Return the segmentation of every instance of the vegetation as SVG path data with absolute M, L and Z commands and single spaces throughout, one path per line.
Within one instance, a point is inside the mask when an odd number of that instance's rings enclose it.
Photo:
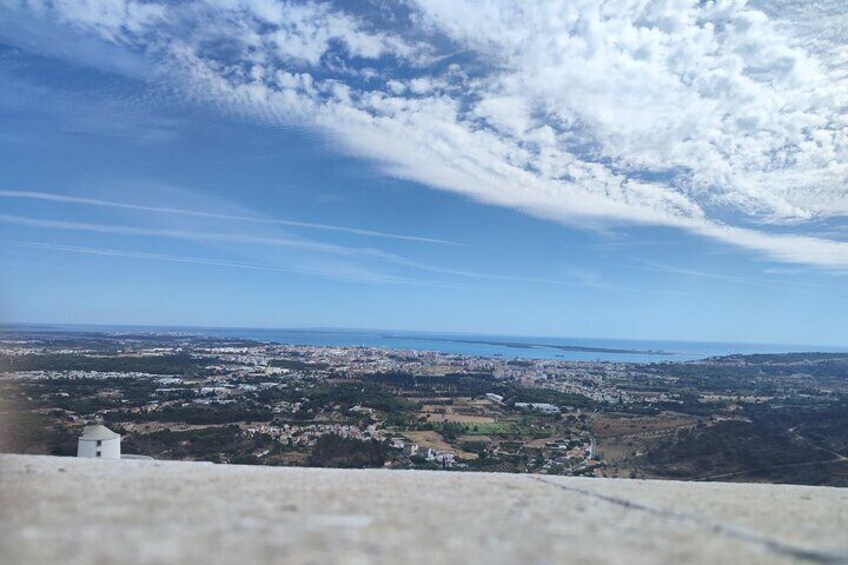
M 184 353 L 176 354 L 149 356 L 119 356 L 115 355 L 101 356 L 70 354 L 24 355 L 15 356 L 7 355 L 0 356 L 0 368 L 6 371 L 89 371 L 112 372 L 134 372 L 154 374 L 183 375 L 201 374 L 205 366 L 214 361 L 207 358 L 196 358 Z
M 321 467 L 338 467 L 353 468 L 382 467 L 387 458 L 385 445 L 375 440 L 363 441 L 344 437 L 334 434 L 321 435 L 314 447 L 309 460 L 310 465 Z
M 38 352 L 60 343 L 63 351 L 79 347 L 82 353 L 34 353 L 0 356 L 0 451 L 74 455 L 77 437 L 84 422 L 99 418 L 124 435 L 123 451 L 170 459 L 186 459 L 245 464 L 438 469 L 443 465 L 466 470 L 782 482 L 848 486 L 848 354 L 804 354 L 731 356 L 690 363 L 619 364 L 563 364 L 557 379 L 556 366 L 527 360 L 467 360 L 447 356 L 427 367 L 417 355 L 386 352 L 376 365 L 368 358 L 359 365 L 337 362 L 337 352 L 322 356 L 309 349 L 280 348 L 278 355 L 266 355 L 266 349 L 250 341 L 238 346 L 259 349 L 254 358 L 210 338 L 200 339 L 128 336 L 111 339 L 98 333 L 89 340 L 59 336 L 41 343 Z M 517 409 L 516 403 L 544 403 L 558 406 L 560 414 Z M 265 371 L 267 358 L 272 366 L 289 372 Z M 208 347 L 227 346 L 216 355 Z M 139 353 L 146 347 L 156 355 Z
M 271 444 L 270 438 L 259 436 L 245 436 L 237 425 L 224 426 L 195 429 L 190 431 L 176 432 L 167 429 L 147 434 L 128 434 L 122 442 L 124 452 L 156 454 L 162 458 L 201 460 L 223 463 L 258 464 L 257 458 L 252 453 L 256 450 Z

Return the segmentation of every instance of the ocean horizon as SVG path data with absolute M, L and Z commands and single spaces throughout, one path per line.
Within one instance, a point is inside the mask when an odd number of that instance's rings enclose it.
M 398 350 L 428 351 L 467 356 L 583 361 L 638 362 L 689 361 L 722 355 L 803 352 L 848 352 L 848 347 L 730 342 L 717 342 L 591 338 L 518 336 L 453 332 L 408 331 L 346 328 L 262 328 L 132 325 L 78 324 L 21 324 L 0 325 L 3 333 L 41 332 L 96 333 L 165 333 L 249 340 L 299 346 L 329 346 L 350 347 L 359 346 Z

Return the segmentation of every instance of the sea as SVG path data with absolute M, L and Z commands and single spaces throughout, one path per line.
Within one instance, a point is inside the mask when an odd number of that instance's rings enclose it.
M 458 355 L 515 359 L 549 359 L 556 360 L 643 363 L 691 361 L 709 357 L 737 354 L 804 352 L 848 352 L 848 347 L 779 344 L 612 339 L 564 337 L 539 337 L 381 330 L 335 329 L 284 329 L 95 325 L 28 325 L 4 325 L 0 331 L 7 334 L 21 332 L 48 332 L 160 333 L 247 339 L 262 342 L 307 346 L 362 346 L 398 350 L 431 351 Z

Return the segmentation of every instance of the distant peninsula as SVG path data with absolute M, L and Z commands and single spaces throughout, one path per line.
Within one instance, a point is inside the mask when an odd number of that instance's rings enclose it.
M 425 336 L 388 335 L 384 338 L 421 341 L 427 341 L 481 345 L 499 346 L 523 349 L 535 349 L 542 348 L 573 352 L 620 354 L 636 354 L 673 356 L 673 352 L 658 350 L 621 349 L 613 348 L 570 345 L 546 344 L 523 342 L 488 340 L 463 339 L 459 338 L 441 338 Z

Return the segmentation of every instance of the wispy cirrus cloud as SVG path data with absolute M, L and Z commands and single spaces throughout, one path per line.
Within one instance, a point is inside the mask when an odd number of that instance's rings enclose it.
M 841 221 L 848 215 L 848 80 L 839 62 L 845 61 L 845 34 L 837 27 L 816 36 L 816 17 L 844 18 L 848 7 L 831 1 L 780 10 L 741 1 L 683 1 L 579 0 L 536 3 L 496 0 L 482 4 L 456 0 L 400 1 L 378 10 L 333 3 L 233 0 L 166 3 L 116 0 L 103 10 L 87 0 L 16 4 L 13 8 L 141 55 L 156 69 L 154 80 L 171 85 L 189 101 L 260 123 L 305 126 L 324 133 L 340 150 L 376 161 L 385 173 L 554 221 L 583 226 L 630 224 L 669 226 L 755 251 L 773 260 L 840 269 L 848 268 L 848 242 L 805 234 L 805 222 L 825 218 Z
M 168 214 L 190 216 L 201 218 L 283 226 L 344 233 L 363 236 L 417 242 L 456 246 L 462 246 L 463 244 L 442 239 L 420 236 L 399 234 L 341 226 L 254 216 L 217 213 L 200 210 L 193 210 L 161 206 L 153 206 L 93 198 L 89 198 L 34 191 L 0 190 L 0 198 L 37 200 L 51 202 L 86 205 L 100 207 L 149 212 L 160 214 Z
M 632 259 L 644 269 L 653 271 L 730 283 L 765 288 L 788 288 L 812 295 L 826 297 L 830 299 L 834 298 L 834 287 L 827 285 L 782 279 L 731 275 L 672 265 L 660 262 L 641 259 Z M 789 274 L 784 271 L 773 271 L 768 274 L 782 275 Z M 845 300 L 840 297 L 840 301 Z
M 100 248 L 13 241 L 11 245 L 37 250 L 89 255 L 179 263 L 246 270 L 309 275 L 360 282 L 384 284 L 404 284 L 445 288 L 456 288 L 456 285 L 450 283 L 401 277 L 384 274 L 360 268 L 316 268 L 303 265 L 292 267 L 258 263 L 252 263 L 204 257 L 195 257 L 104 248 Z
M 71 231 L 165 239 L 173 239 L 206 244 L 234 243 L 242 245 L 278 248 L 369 261 L 374 261 L 387 265 L 435 275 L 444 275 L 466 279 L 494 282 L 519 282 L 570 287 L 599 286 L 595 280 L 589 284 L 584 280 L 571 280 L 566 276 L 561 279 L 479 272 L 445 267 L 416 260 L 370 247 L 354 247 L 330 244 L 307 240 L 249 234 L 153 228 L 116 224 L 106 224 L 36 218 L 0 213 L 0 224 L 14 225 L 49 230 Z M 416 280 L 390 275 L 380 275 L 368 270 L 367 279 L 402 282 Z M 417 281 L 423 284 L 448 287 L 453 283 L 438 281 Z M 28 244 L 32 247 L 39 245 L 46 249 L 51 244 Z
M 154 228 L 115 224 L 106 224 L 36 218 L 7 214 L 0 214 L 0 223 L 34 228 L 147 237 L 178 239 L 195 242 L 218 243 L 226 242 L 241 244 L 248 244 L 277 247 L 343 256 L 376 259 L 402 264 L 408 263 L 402 257 L 373 248 L 344 246 L 299 239 L 241 233 L 233 233 Z

